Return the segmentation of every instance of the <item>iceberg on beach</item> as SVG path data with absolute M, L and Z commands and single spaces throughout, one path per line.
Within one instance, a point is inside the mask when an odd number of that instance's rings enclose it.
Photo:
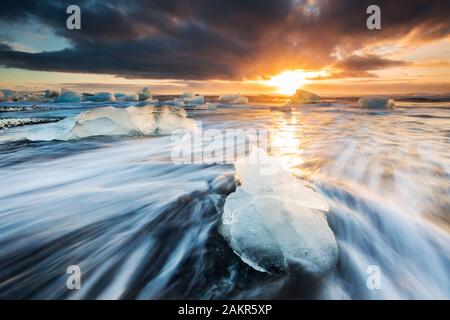
M 241 97 L 239 93 L 237 94 L 223 95 L 218 98 L 218 102 L 220 103 L 229 104 L 248 104 L 248 98 L 244 97 Z
M 11 133 L 14 136 L 9 136 L 8 140 L 21 140 L 25 139 L 35 141 L 68 140 L 97 136 L 143 135 L 154 135 L 171 134 L 174 130 L 183 129 L 195 132 L 196 125 L 194 120 L 187 118 L 186 112 L 182 109 L 165 106 L 160 107 L 150 106 L 144 107 L 130 107 L 126 108 L 106 107 L 90 109 L 83 112 L 74 117 L 68 117 L 55 123 L 34 126 L 22 131 Z
M 225 203 L 220 232 L 237 255 L 246 263 L 258 271 L 266 272 L 297 271 L 314 276 L 319 276 L 329 271 L 336 265 L 338 257 L 338 251 L 335 237 L 327 222 L 326 213 L 329 209 L 328 205 L 321 195 L 285 170 L 277 160 L 268 156 L 264 150 L 255 148 L 249 157 L 235 163 L 238 178 L 241 184 L 234 193 L 228 196 Z
M 181 99 L 189 99 L 194 97 L 195 95 L 191 92 L 183 92 L 181 96 Z
M 232 103 L 234 104 L 238 104 L 243 105 L 248 104 L 249 101 L 247 97 L 239 97 L 239 98 L 233 101 Z
M 153 100 L 150 91 L 148 87 L 145 87 L 139 92 L 135 94 L 115 93 L 114 96 L 116 100 L 116 101 L 120 101 L 124 102 L 129 101 L 133 101 L 148 102 L 153 103 L 157 102 L 157 100 Z
M 47 102 L 52 99 L 48 99 L 45 95 L 46 94 L 32 93 L 27 97 L 27 101 L 38 102 Z
M 170 105 L 171 105 L 188 110 L 202 110 L 213 109 L 216 107 L 213 105 L 205 102 L 204 96 L 200 95 L 197 95 L 191 92 L 185 92 L 181 94 L 180 98 L 178 98 L 165 102 Z
M 172 100 L 164 102 L 170 105 L 178 107 L 183 108 L 185 105 L 182 99 L 174 99 Z
M 75 102 L 79 102 L 81 101 L 81 97 L 78 93 L 64 89 L 62 89 L 61 92 L 61 94 L 55 99 L 55 103 L 62 103 Z
M 204 97 L 199 95 L 198 96 L 194 96 L 190 98 L 183 98 L 183 103 L 187 105 L 197 105 L 204 104 L 205 102 Z
M 205 103 L 203 104 L 198 105 L 194 104 L 184 105 L 184 103 L 181 107 L 185 110 L 213 110 L 217 109 L 217 104 L 211 103 Z
M 115 97 L 110 93 L 106 92 L 99 92 L 101 93 L 89 94 L 83 94 L 83 101 L 98 102 L 110 102 L 115 101 Z
M 200 105 L 205 103 L 204 96 L 193 94 L 195 93 L 189 92 L 184 92 L 179 99 L 175 99 L 174 101 L 179 104 L 180 102 L 185 105 Z
M 361 108 L 376 109 L 393 109 L 395 105 L 395 101 L 386 96 L 368 96 L 364 97 L 359 100 L 359 104 Z
M 14 92 L 10 90 L 0 90 L 3 94 L 2 98 L 0 98 L 1 100 L 10 101 L 18 101 L 22 102 L 27 101 L 30 95 L 31 94 L 19 92 Z
M 124 93 L 115 93 L 114 96 L 117 101 L 124 101 L 124 100 L 127 95 Z
M 290 97 L 290 103 L 293 104 L 307 104 L 320 103 L 321 101 L 321 97 L 311 92 L 299 89 L 298 89 L 294 95 Z
M 13 92 L 10 90 L 0 90 L 0 99 L 3 100 L 8 100 L 13 96 Z
M 137 94 L 133 95 L 127 95 L 123 93 L 117 93 L 113 96 L 115 96 L 116 101 L 139 101 L 139 96 Z
M 150 91 L 148 87 L 144 87 L 141 92 L 138 93 L 139 101 L 145 101 L 152 98 Z
M 60 94 L 56 91 L 50 90 L 46 90 L 44 93 L 44 97 L 48 99 L 57 98 L 59 95 Z

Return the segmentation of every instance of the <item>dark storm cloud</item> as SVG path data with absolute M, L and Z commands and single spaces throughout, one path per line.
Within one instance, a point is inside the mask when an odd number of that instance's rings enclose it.
M 48 26 L 59 36 L 66 38 L 72 44 L 71 48 L 55 52 L 28 53 L 15 51 L 4 45 L 0 45 L 0 64 L 9 67 L 38 70 L 115 74 L 129 78 L 238 79 L 273 73 L 285 68 L 298 68 L 311 69 L 332 65 L 341 70 L 341 75 L 370 76 L 369 71 L 396 66 L 403 63 L 374 56 L 351 56 L 351 52 L 375 41 L 396 40 L 414 31 L 414 41 L 424 41 L 446 37 L 450 34 L 448 18 L 450 1 L 373 1 L 351 0 L 336 1 L 326 0 L 312 2 L 295 0 L 150 0 L 70 1 L 48 0 L 24 0 L 20 1 L 2 0 L 0 4 L 0 20 L 9 23 L 27 23 L 31 21 Z M 82 31 L 70 31 L 65 28 L 66 16 L 65 10 L 69 4 L 78 4 L 82 9 Z M 374 3 L 380 5 L 382 12 L 382 31 L 370 31 L 365 28 L 367 6 Z M 344 59 L 337 62 L 334 54 L 338 50 L 344 54 Z
M 373 55 L 367 55 L 363 56 L 359 55 L 353 55 L 348 57 L 337 62 L 334 66 L 338 69 L 342 69 L 350 71 L 378 70 L 392 67 L 406 65 L 406 62 L 388 59 L 381 58 L 377 56 Z

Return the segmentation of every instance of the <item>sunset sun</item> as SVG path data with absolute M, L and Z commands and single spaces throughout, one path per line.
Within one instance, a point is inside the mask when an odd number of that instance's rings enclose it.
M 325 72 L 320 72 L 306 71 L 298 69 L 299 70 L 287 70 L 280 73 L 271 77 L 267 80 L 263 80 L 262 83 L 265 85 L 276 88 L 276 93 L 288 95 L 292 95 L 300 88 L 304 85 L 310 82 L 309 78 L 313 78 L 323 74 Z

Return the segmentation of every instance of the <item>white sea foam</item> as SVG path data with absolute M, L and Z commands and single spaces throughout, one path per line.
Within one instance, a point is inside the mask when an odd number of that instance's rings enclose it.
M 22 126 L 32 124 L 39 124 L 52 122 L 56 122 L 58 120 L 53 119 L 41 118 L 6 118 L 4 119 L 0 119 L 0 130 L 3 129 L 13 127 Z

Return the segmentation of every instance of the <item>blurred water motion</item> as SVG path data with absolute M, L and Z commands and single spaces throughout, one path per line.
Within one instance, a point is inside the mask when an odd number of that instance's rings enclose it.
M 290 108 L 264 105 L 252 105 L 236 108 L 232 106 L 212 110 L 191 112 L 188 116 L 202 121 L 204 129 L 271 129 L 270 150 L 296 175 L 307 180 L 328 199 L 332 209 L 328 218 L 339 244 L 339 266 L 326 279 L 312 280 L 297 276 L 259 273 L 240 261 L 217 232 L 225 198 L 235 187 L 233 164 L 174 164 L 171 160 L 172 141 L 169 136 L 151 137 L 101 137 L 62 142 L 13 142 L 0 144 L 0 298 L 88 299 L 235 298 L 408 299 L 450 299 L 450 105 L 445 103 L 404 103 L 392 111 L 370 111 L 356 108 L 353 100 L 340 99 L 323 104 Z M 75 264 L 82 269 L 81 290 L 69 291 L 66 287 L 66 267 Z M 372 265 L 380 266 L 382 288 L 372 291 L 367 286 L 367 268 Z M 44 111 L 46 116 L 60 117 L 78 113 L 80 105 Z M 44 116 L 28 111 L 26 116 Z M 18 111 L 9 116 L 22 116 Z

